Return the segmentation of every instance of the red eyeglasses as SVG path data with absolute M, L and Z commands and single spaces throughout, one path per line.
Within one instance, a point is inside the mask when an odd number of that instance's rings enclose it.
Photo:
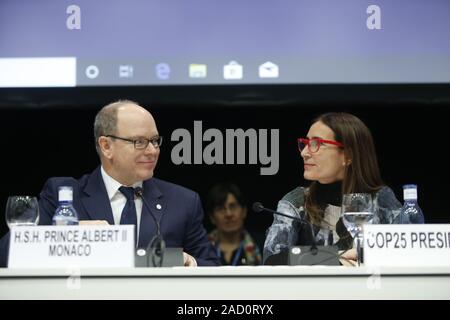
M 309 151 L 312 153 L 318 152 L 320 148 L 321 145 L 326 144 L 331 144 L 342 148 L 345 146 L 341 143 L 336 141 L 326 140 L 319 138 L 314 138 L 310 139 L 304 138 L 298 138 L 298 146 L 300 153 L 307 146 Z

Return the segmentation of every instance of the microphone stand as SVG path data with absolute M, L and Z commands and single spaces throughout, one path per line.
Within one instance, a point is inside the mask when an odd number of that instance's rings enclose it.
M 310 222 L 302 218 L 297 217 L 266 208 L 259 202 L 255 202 L 252 207 L 254 211 L 258 213 L 264 211 L 274 214 L 290 218 L 308 226 L 310 230 L 312 239 L 311 237 L 312 244 L 310 250 L 311 254 L 313 255 L 317 255 L 318 251 L 317 245 L 315 240 L 315 236 L 313 226 Z
M 274 214 L 290 218 L 304 224 L 308 225 L 311 232 L 312 240 L 312 244 L 309 250 L 309 252 L 312 256 L 316 256 L 315 262 L 310 265 L 320 265 L 328 261 L 333 259 L 337 259 L 337 263 L 340 263 L 339 259 L 349 260 L 343 256 L 349 249 L 345 250 L 339 254 L 338 254 L 336 246 L 336 252 L 333 252 L 332 248 L 335 246 L 330 246 L 330 250 L 319 249 L 315 240 L 314 231 L 312 223 L 304 219 L 299 217 L 286 214 L 273 210 L 266 208 L 259 202 L 255 202 L 252 207 L 254 211 L 258 213 L 265 211 Z M 321 252 L 323 257 L 321 260 L 317 261 L 317 258 L 320 258 L 319 252 Z
M 150 209 L 150 207 L 147 202 L 143 196 L 142 187 L 135 187 L 135 196 L 140 198 L 144 205 L 151 215 L 155 223 L 157 229 L 156 234 L 151 240 L 148 245 L 146 249 L 147 254 L 151 252 L 152 260 L 153 267 L 162 267 L 163 263 L 165 248 L 165 242 L 162 237 L 160 227 L 160 222 L 156 218 L 153 213 Z

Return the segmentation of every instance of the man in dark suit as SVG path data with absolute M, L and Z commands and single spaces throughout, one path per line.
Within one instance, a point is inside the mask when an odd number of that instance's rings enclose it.
M 97 114 L 94 125 L 94 133 L 97 151 L 102 164 L 90 174 L 85 175 L 78 180 L 71 178 L 50 178 L 46 183 L 40 195 L 40 224 L 47 225 L 52 224 L 52 217 L 58 205 L 58 187 L 70 185 L 73 189 L 73 204 L 79 215 L 80 224 L 136 224 L 137 246 L 145 248 L 156 234 L 156 220 L 160 223 L 162 237 L 165 241 L 167 247 L 183 247 L 184 266 L 212 266 L 220 264 L 212 246 L 207 239 L 207 235 L 202 223 L 203 211 L 198 194 L 188 189 L 152 177 L 159 156 L 162 139 L 159 135 L 154 119 L 148 111 L 132 101 L 119 101 L 103 107 Z M 0 264 L 6 265 L 7 244 L 3 243 L 1 250 Z M 136 197 L 131 188 L 140 188 L 149 208 L 145 204 L 140 197 Z M 127 187 L 131 194 L 127 194 Z M 129 210 L 131 204 L 133 209 Z

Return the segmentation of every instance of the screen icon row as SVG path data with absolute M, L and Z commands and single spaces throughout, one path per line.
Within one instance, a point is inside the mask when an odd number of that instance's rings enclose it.
M 223 78 L 226 80 L 238 80 L 244 78 L 244 67 L 236 61 L 231 61 L 223 66 Z M 279 66 L 272 62 L 268 61 L 258 66 L 258 74 L 259 78 L 279 78 Z M 207 78 L 208 74 L 208 67 L 206 64 L 196 63 L 192 63 L 189 65 L 188 72 L 189 78 L 198 79 Z M 155 67 L 155 74 L 158 79 L 163 80 L 169 80 L 171 77 L 171 66 L 167 63 L 158 63 Z M 134 69 L 133 65 L 128 64 L 126 65 L 119 65 L 118 72 L 119 78 L 134 78 Z M 96 79 L 100 74 L 100 70 L 98 66 L 94 65 L 88 65 L 85 70 L 85 74 L 88 79 Z
M 243 79 L 244 73 L 243 68 L 244 70 L 244 66 L 235 61 L 231 61 L 223 66 L 223 78 L 226 80 L 236 80 Z M 267 61 L 259 66 L 258 73 L 260 78 L 279 78 L 279 67 L 274 63 Z M 207 78 L 207 64 L 189 64 L 189 78 Z

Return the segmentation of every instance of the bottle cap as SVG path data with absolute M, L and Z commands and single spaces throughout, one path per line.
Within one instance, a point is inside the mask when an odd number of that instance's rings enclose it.
M 73 191 L 72 187 L 66 186 L 59 187 L 58 194 L 59 201 L 72 201 L 73 199 Z
M 403 192 L 404 200 L 417 200 L 417 185 L 412 184 L 408 184 L 403 186 Z

